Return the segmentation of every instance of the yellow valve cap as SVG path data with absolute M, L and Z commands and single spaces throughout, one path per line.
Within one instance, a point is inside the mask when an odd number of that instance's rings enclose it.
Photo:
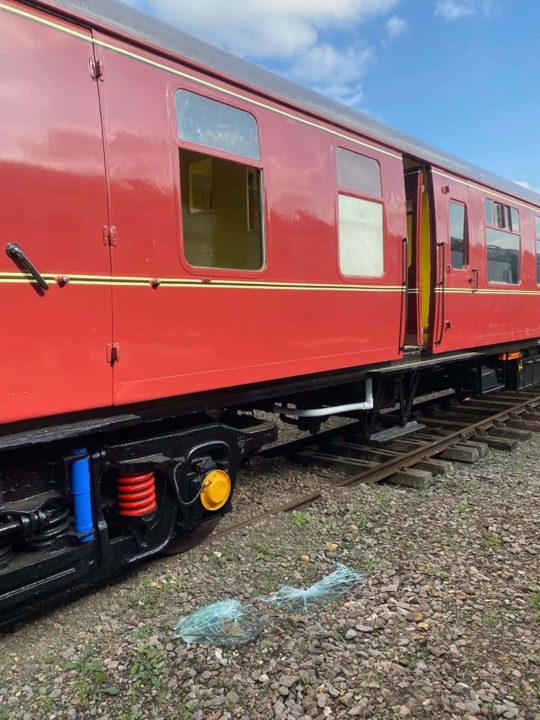
M 208 473 L 204 479 L 203 484 L 203 488 L 200 497 L 201 502 L 204 508 L 210 511 L 214 511 L 223 507 L 227 501 L 231 493 L 231 480 L 228 474 L 222 470 L 216 469 Z

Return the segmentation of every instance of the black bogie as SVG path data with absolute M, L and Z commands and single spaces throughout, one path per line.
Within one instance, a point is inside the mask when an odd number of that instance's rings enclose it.
M 164 421 L 130 431 L 119 431 L 106 442 L 99 435 L 85 439 L 91 471 L 90 500 L 93 525 L 92 533 L 77 534 L 70 470 L 71 465 L 78 456 L 70 452 L 64 443 L 54 444 L 44 450 L 10 453 L 3 457 L 3 468 L 0 472 L 0 610 L 7 611 L 83 581 L 89 583 L 163 551 L 177 535 L 184 534 L 231 509 L 231 499 L 216 512 L 207 511 L 198 500 L 203 478 L 213 469 L 225 470 L 234 482 L 243 458 L 275 438 L 276 431 L 273 425 L 242 416 L 236 417 L 236 426 L 214 422 L 208 417 L 199 416 L 191 419 L 205 423 L 192 426 L 186 421 L 179 423 Z M 151 472 L 155 479 L 156 509 L 144 516 L 124 517 L 119 513 L 115 482 L 117 476 Z

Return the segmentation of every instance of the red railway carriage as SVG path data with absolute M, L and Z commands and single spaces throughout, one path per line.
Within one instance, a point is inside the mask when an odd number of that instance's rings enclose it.
M 518 388 L 540 383 L 540 270 L 540 196 L 439 152 L 351 110 L 198 41 L 119 3 L 102 0 L 24 2 L 1 0 L 0 55 L 7 70 L 0 86 L 0 182 L 2 187 L 0 281 L 4 298 L 3 363 L 0 387 L 0 608 L 14 605 L 42 590 L 45 594 L 80 577 L 107 572 L 164 548 L 177 533 L 186 533 L 229 509 L 236 474 L 243 457 L 275 437 L 273 426 L 247 418 L 242 409 L 280 410 L 302 427 L 315 429 L 324 417 L 345 410 L 365 419 L 366 433 L 373 432 L 381 409 L 399 403 L 406 428 L 416 394 L 438 390 L 481 393 L 503 386 Z

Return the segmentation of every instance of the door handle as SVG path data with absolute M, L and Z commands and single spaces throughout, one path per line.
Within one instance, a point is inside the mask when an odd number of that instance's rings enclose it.
M 399 335 L 400 349 L 401 352 L 403 349 L 405 344 L 406 328 L 406 322 L 405 322 L 407 310 L 408 294 L 408 268 L 407 264 L 408 260 L 408 238 L 404 237 L 402 241 L 402 289 L 401 312 L 400 329 Z
M 34 279 L 39 289 L 43 292 L 49 291 L 49 286 L 41 274 L 25 254 L 21 247 L 15 243 L 7 243 L 5 250 L 7 255 L 22 271 L 31 275 Z
M 436 282 L 440 289 L 439 298 L 439 319 L 440 327 L 437 340 L 435 340 L 435 345 L 441 345 L 446 327 L 445 316 L 445 294 L 444 290 L 445 276 L 445 243 L 443 241 L 437 243 L 437 252 L 441 254 L 438 259 L 440 266 L 440 279 Z
M 473 292 L 474 292 L 478 291 L 479 287 L 479 270 L 475 268 L 472 268 L 471 271 L 472 275 L 468 278 L 469 283 L 473 284 Z
M 408 288 L 408 238 L 405 236 L 402 240 L 402 283 L 406 291 Z
M 437 284 L 441 287 L 444 287 L 445 269 L 445 242 L 438 242 L 438 249 L 440 253 L 440 279 Z

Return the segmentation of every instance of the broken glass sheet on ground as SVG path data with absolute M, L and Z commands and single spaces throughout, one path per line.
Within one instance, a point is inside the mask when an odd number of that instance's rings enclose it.
M 267 618 L 255 605 L 232 599 L 210 604 L 181 619 L 174 628 L 176 636 L 191 644 L 232 645 L 240 645 L 251 641 L 257 637 L 267 625 Z M 306 589 L 284 586 L 270 596 L 260 599 L 265 603 L 288 610 L 295 613 L 306 614 L 315 611 L 319 606 L 330 602 L 350 590 L 363 579 L 364 574 L 340 563 L 334 571 Z
M 238 645 L 247 643 L 257 637 L 266 626 L 266 616 L 252 604 L 233 599 L 218 602 L 208 605 L 181 619 L 174 628 L 176 636 L 189 643 L 220 645 Z
M 289 586 L 284 586 L 274 593 L 262 600 L 268 603 L 296 613 L 306 614 L 313 611 L 319 606 L 330 602 L 351 589 L 363 579 L 364 574 L 340 563 L 334 571 L 306 589 Z

